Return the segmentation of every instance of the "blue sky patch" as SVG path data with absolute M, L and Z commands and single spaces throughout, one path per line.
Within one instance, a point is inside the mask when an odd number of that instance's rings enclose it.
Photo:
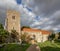
M 22 0 L 16 0 L 17 4 L 21 4 Z
M 39 21 L 40 20 L 40 16 L 36 16 L 35 19 Z
M 26 8 L 30 11 L 31 11 L 33 10 L 27 7 Z

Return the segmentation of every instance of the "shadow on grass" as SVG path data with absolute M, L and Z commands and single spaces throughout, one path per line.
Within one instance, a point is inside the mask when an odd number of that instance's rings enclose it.
M 46 46 L 48 47 L 43 47 L 42 46 L 41 51 L 60 51 L 60 48 L 56 47 L 52 47 Z

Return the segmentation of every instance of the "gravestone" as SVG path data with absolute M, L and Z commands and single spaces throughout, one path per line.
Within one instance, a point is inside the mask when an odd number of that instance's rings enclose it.
M 35 44 L 34 44 L 30 46 L 26 51 L 41 51 L 39 46 Z

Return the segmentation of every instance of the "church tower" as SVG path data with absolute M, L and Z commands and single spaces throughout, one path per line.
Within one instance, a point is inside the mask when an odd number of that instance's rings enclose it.
M 18 11 L 12 10 L 7 10 L 7 14 L 6 17 L 7 15 L 5 23 L 5 27 L 7 31 L 11 32 L 11 30 L 16 30 L 20 35 L 20 13 Z

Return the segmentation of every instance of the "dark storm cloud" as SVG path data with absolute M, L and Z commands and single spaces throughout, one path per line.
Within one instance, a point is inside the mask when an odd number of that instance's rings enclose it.
M 20 15 L 21 21 L 21 25 L 24 26 L 24 25 L 28 26 L 33 22 L 32 18 L 34 17 L 32 12 L 28 12 L 31 10 L 29 9 L 28 11 L 28 9 L 23 7 L 23 5 L 18 5 L 16 1 L 17 0 L 11 0 L 13 1 L 9 0 L 4 0 L 4 3 L 3 0 L 0 0 L 0 24 L 1 22 L 4 26 L 5 23 L 6 13 L 7 10 L 11 10 L 10 9 L 19 11 L 21 16 Z M 29 18 L 29 19 L 28 20 L 28 18 Z
M 17 10 L 21 12 L 21 25 L 23 26 L 23 25 L 27 25 L 33 27 L 33 28 L 39 28 L 39 29 L 55 29 L 55 30 L 60 30 L 60 0 L 22 0 L 22 5 L 19 5 L 17 4 L 16 0 L 13 0 L 11 1 L 11 0 L 5 0 L 3 1 L 3 0 L 0 0 L 0 22 L 2 22 L 4 25 L 5 17 L 6 15 L 5 14 L 6 14 L 6 9 L 13 9 L 13 10 Z M 31 9 L 33 11 L 29 12 L 27 8 Z M 39 16 L 40 18 L 38 19 L 37 18 L 36 19 L 34 17 Z M 23 7 L 23 6 L 25 6 Z M 26 7 L 28 7 L 26 8 Z M 24 8 L 25 7 L 25 8 Z M 34 14 L 33 13 L 34 13 Z
M 49 15 L 53 13 L 57 10 L 60 10 L 60 0 L 28 0 L 30 1 L 24 0 L 26 2 L 22 2 L 25 3 L 28 7 L 32 8 L 34 13 L 36 13 L 36 14 L 41 16 L 41 14 L 44 15 Z
M 52 22 L 53 20 L 52 26 L 55 26 L 60 25 L 60 10 L 58 11 L 56 11 L 52 16 L 50 19 Z
M 42 21 L 40 21 L 40 22 L 42 22 L 42 24 L 38 24 L 38 25 L 36 25 L 34 24 L 35 27 L 40 27 L 43 28 L 43 29 L 47 27 L 53 28 L 54 29 L 54 28 L 57 28 L 59 24 L 60 25 L 60 0 L 33 0 L 33 1 L 31 1 L 29 0 L 30 2 L 27 2 L 25 3 L 29 8 L 31 8 L 36 15 L 39 15 L 43 19 Z M 49 20 L 44 22 L 44 23 L 43 20 L 45 20 L 44 18 L 49 18 Z M 39 21 L 37 21 L 39 23 Z M 60 26 L 59 29 L 60 29 Z M 33 2 L 31 3 L 31 2 Z M 33 4 L 32 4 L 33 3 Z M 35 23 L 35 22 L 34 22 Z
M 5 15 L 6 11 L 6 8 L 2 7 L 0 7 L 0 24 L 1 22 L 4 26 L 5 22 L 5 21 L 6 13 Z
M 46 15 L 52 14 L 53 13 L 57 10 L 60 10 L 60 0 L 34 0 L 35 4 L 35 6 L 34 10 L 35 8 L 34 12 L 39 15 L 43 14 Z M 36 13 L 36 11 L 37 11 L 37 12 Z M 40 13 L 41 14 L 39 14 L 39 13 Z
M 18 7 L 15 2 L 16 1 L 12 0 L 12 2 L 9 0 L 3 0 L 5 1 L 1 0 L 0 1 L 0 23 L 2 23 L 4 25 L 5 24 L 6 12 L 8 9 L 17 10 L 17 6 Z M 11 6 L 11 4 L 12 4 L 12 5 Z

